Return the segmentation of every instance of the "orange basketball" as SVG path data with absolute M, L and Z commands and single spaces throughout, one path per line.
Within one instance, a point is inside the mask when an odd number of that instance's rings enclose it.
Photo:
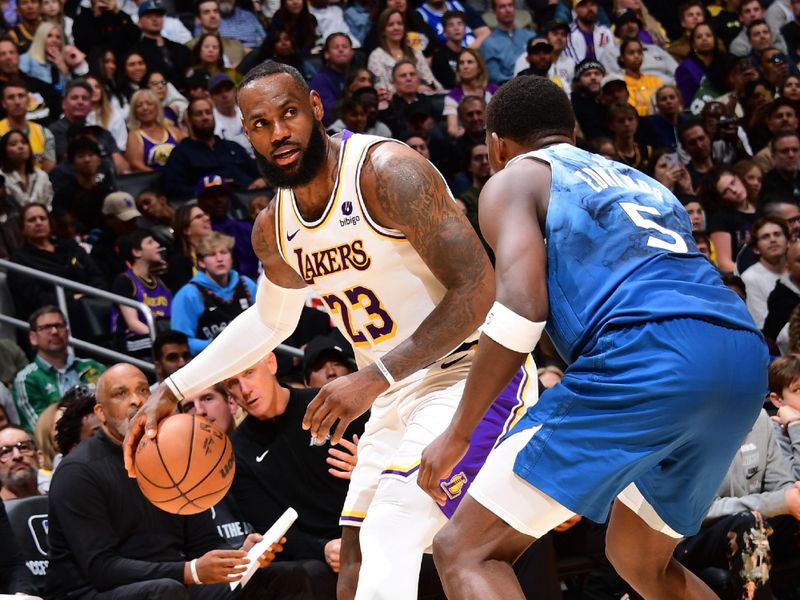
M 145 497 L 156 506 L 169 513 L 185 515 L 199 513 L 212 507 L 222 499 L 232 484 L 235 468 L 232 445 L 226 434 L 205 418 L 189 414 L 178 414 L 161 421 L 156 438 L 143 437 L 136 451 L 135 462 L 137 483 Z

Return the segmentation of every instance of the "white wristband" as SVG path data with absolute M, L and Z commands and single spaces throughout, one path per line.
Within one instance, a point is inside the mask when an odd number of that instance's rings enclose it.
M 200 585 L 203 583 L 199 579 L 196 568 L 197 559 L 190 560 L 190 570 L 192 578 L 194 584 Z
M 533 322 L 526 318 L 519 315 L 495 300 L 481 329 L 482 333 L 486 335 L 499 344 L 513 351 L 521 353 L 531 353 L 537 344 L 545 327 L 545 322 Z
M 379 359 L 374 362 L 375 365 L 387 381 L 390 386 L 395 384 L 395 381 L 391 374 L 383 363 L 380 359 Z

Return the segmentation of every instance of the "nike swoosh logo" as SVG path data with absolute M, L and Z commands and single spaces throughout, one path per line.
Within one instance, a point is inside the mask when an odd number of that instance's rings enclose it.
M 269 452 L 269 450 L 265 450 L 261 455 L 256 457 L 256 462 L 259 463 L 263 461 L 263 460 Z
M 298 230 L 291 234 L 287 234 L 287 239 L 288 241 L 292 241 L 295 236 L 299 233 L 299 230 Z

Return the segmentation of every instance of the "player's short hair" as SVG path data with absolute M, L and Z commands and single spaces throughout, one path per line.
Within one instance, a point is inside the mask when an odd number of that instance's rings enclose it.
M 487 131 L 493 132 L 500 136 L 522 143 L 527 143 L 551 135 L 563 135 L 571 138 L 575 128 L 575 117 L 568 97 L 558 86 L 547 78 L 535 76 L 523 76 L 514 78 L 502 86 L 493 96 L 488 106 L 486 115 Z
M 268 77 L 279 74 L 286 74 L 290 76 L 301 91 L 307 94 L 309 90 L 308 84 L 302 74 L 295 68 L 291 66 L 271 60 L 267 60 L 254 67 L 248 72 L 240 83 L 237 89 L 237 99 L 242 90 L 253 82 Z
M 758 241 L 758 233 L 761 228 L 768 224 L 773 224 L 779 226 L 787 240 L 791 239 L 791 234 L 786 220 L 777 215 L 765 215 L 756 220 L 751 227 L 750 232 L 750 238 L 749 243 L 752 248 L 756 248 Z
M 164 346 L 171 344 L 185 344 L 188 348 L 188 338 L 186 334 L 182 332 L 174 330 L 166 330 L 157 336 L 153 344 L 153 354 L 156 361 L 160 361 L 163 357 L 162 354 Z
M 770 364 L 768 371 L 768 379 L 769 391 L 781 396 L 785 387 L 789 387 L 793 381 L 800 379 L 800 355 L 796 354 L 788 354 L 777 359 Z

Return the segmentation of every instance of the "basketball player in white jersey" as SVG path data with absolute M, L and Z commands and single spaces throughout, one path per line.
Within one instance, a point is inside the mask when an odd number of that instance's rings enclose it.
M 454 202 L 441 175 L 421 156 L 402 144 L 382 138 L 345 133 L 341 138 L 328 138 L 321 123 L 323 111 L 318 94 L 309 91 L 301 75 L 293 68 L 267 61 L 249 72 L 238 89 L 243 124 L 265 178 L 278 189 L 274 201 L 257 217 L 252 245 L 265 267 L 255 306 L 238 316 L 214 342 L 191 363 L 172 375 L 133 419 L 126 445 L 126 466 L 133 476 L 132 452 L 142 434 L 154 435 L 157 421 L 171 414 L 177 400 L 247 368 L 294 331 L 310 285 L 319 293 L 339 328 L 352 342 L 360 370 L 325 385 L 308 408 L 303 424 L 315 441 L 337 443 L 351 420 L 371 409 L 341 519 L 343 527 L 338 598 L 409 600 L 416 597 L 421 556 L 460 500 L 489 450 L 536 396 L 535 369 L 523 369 L 472 441 L 476 454 L 467 458 L 442 485 L 451 505 L 441 508 L 415 484 L 422 449 L 449 423 L 460 398 L 477 339 L 476 329 L 486 314 L 494 294 L 493 273 L 478 238 Z

